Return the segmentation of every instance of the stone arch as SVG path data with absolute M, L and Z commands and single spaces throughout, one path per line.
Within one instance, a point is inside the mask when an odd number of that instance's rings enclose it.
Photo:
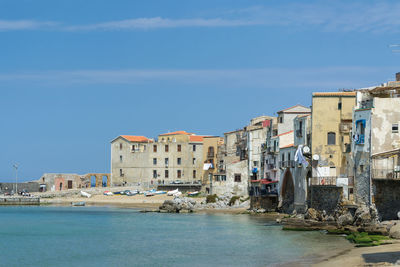
M 284 177 L 282 181 L 281 191 L 281 195 L 282 203 L 281 208 L 283 212 L 290 213 L 293 211 L 294 207 L 294 193 L 295 195 L 294 188 L 294 184 L 293 177 L 288 167 L 285 172 Z

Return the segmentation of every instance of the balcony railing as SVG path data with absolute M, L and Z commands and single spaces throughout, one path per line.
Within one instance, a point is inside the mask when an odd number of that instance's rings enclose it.
M 337 177 L 335 176 L 324 176 L 320 177 L 312 177 L 311 180 L 311 185 L 331 185 L 335 186 L 336 185 L 336 181 Z
M 287 161 L 283 161 L 279 162 L 279 166 L 282 168 L 286 168 L 286 167 L 290 168 L 294 168 L 295 166 L 295 162 L 294 160 L 291 160 Z
M 214 152 L 208 152 L 207 155 L 208 158 L 214 158 L 215 154 Z
M 400 179 L 400 171 L 399 171 L 396 169 L 372 169 L 372 178 L 375 179 Z

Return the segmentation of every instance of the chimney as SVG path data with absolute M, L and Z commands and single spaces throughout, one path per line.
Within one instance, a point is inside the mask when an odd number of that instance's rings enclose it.
M 396 81 L 400 81 L 400 72 L 399 72 L 397 73 L 396 74 Z

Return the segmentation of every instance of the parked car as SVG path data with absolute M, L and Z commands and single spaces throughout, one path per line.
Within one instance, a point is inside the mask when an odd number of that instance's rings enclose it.
M 181 180 L 176 180 L 171 182 L 173 183 L 171 184 L 183 184 L 183 181 Z

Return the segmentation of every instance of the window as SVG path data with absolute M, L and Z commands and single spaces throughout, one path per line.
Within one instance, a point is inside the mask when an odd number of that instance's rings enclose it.
M 132 145 L 131 150 L 133 153 L 135 150 L 135 145 Z
M 285 154 L 283 152 L 281 156 L 281 161 L 284 162 L 285 160 Z
M 123 144 L 121 142 L 119 145 L 120 150 L 122 150 L 123 146 Z
M 258 161 L 253 161 L 253 166 L 256 167 L 258 166 Z
M 193 151 L 196 151 L 196 145 L 193 145 L 192 149 L 193 147 Z
M 328 138 L 327 143 L 329 145 L 335 145 L 336 143 L 336 134 L 333 132 L 329 132 L 327 135 L 327 140 Z
M 291 159 L 291 155 L 289 151 L 288 153 L 288 161 L 292 160 Z
M 398 124 L 392 124 L 392 133 L 398 133 Z
M 177 164 L 180 165 L 181 165 L 181 158 L 177 158 Z
M 234 182 L 241 182 L 241 174 L 234 174 Z
M 177 178 L 181 178 L 181 170 L 177 170 Z
M 341 110 L 342 108 L 342 104 L 341 99 L 338 103 L 338 110 Z
M 124 162 L 123 161 L 123 157 L 124 156 L 120 155 L 120 163 Z
M 124 175 L 122 169 L 120 169 L 120 177 L 123 177 Z
M 357 120 L 356 123 L 356 132 L 354 136 L 353 134 L 353 138 L 356 144 L 364 144 L 365 140 L 365 133 L 366 121 L 364 120 Z
M 165 152 L 169 152 L 169 145 L 165 145 Z
M 196 158 L 193 158 L 193 164 L 194 166 L 196 162 Z
M 181 145 L 179 143 L 177 146 L 177 152 L 181 152 Z
M 153 152 L 157 152 L 157 145 L 153 145 Z
M 169 162 L 169 158 L 165 158 L 165 165 L 168 166 Z
M 280 116 L 279 119 L 279 123 L 283 123 L 283 116 Z
M 167 170 L 165 170 L 165 178 L 169 178 L 169 171 Z
M 193 178 L 196 178 L 196 170 L 193 170 Z
M 157 158 L 153 158 L 153 165 L 157 165 Z
M 157 178 L 157 171 L 155 170 L 153 170 L 153 178 Z
M 208 157 L 214 157 L 214 147 L 212 146 L 211 145 L 208 149 Z

